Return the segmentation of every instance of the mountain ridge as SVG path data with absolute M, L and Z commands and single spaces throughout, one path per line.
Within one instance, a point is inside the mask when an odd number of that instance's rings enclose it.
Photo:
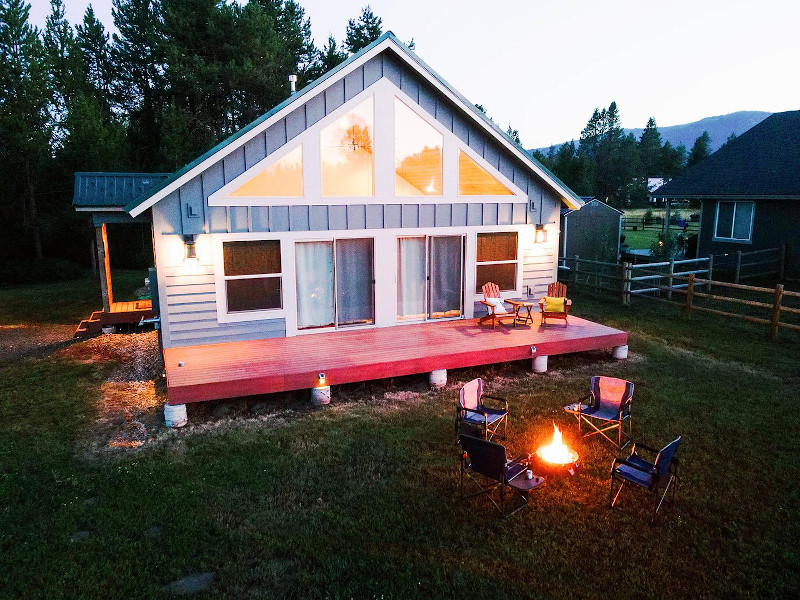
M 704 131 L 708 131 L 711 141 L 710 151 L 714 152 L 727 141 L 728 137 L 733 133 L 738 136 L 762 121 L 773 113 L 762 111 L 738 111 L 730 114 L 707 117 L 690 123 L 662 127 L 658 127 L 661 136 L 662 144 L 668 141 L 675 147 L 683 143 L 689 151 L 695 141 Z M 644 128 L 624 128 L 625 135 L 632 133 L 638 140 Z M 557 151 L 557 150 L 568 141 L 542 148 L 532 149 L 547 154 L 552 146 Z M 580 138 L 573 140 L 577 145 Z

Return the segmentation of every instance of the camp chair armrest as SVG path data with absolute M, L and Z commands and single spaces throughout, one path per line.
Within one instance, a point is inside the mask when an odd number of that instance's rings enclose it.
M 508 408 L 508 402 L 506 399 L 489 395 L 485 394 L 484 394 L 481 399 L 482 401 L 486 399 L 489 399 L 504 403 L 504 408 L 507 412 Z
M 637 449 L 642 449 L 647 451 L 655 455 L 659 454 L 659 450 L 648 446 L 639 442 L 634 442 L 634 443 L 631 449 L 631 456 L 635 453 Z
M 655 468 L 646 469 L 639 465 L 635 463 L 630 462 L 625 459 L 615 458 L 612 467 L 612 471 L 619 465 L 624 465 L 642 472 L 650 474 L 654 472 Z
M 507 467 L 509 467 L 529 461 L 530 457 L 530 455 L 522 455 L 508 462 Z

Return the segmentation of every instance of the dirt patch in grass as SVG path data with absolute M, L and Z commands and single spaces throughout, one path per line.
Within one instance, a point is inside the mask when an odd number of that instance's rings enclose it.
M 142 443 L 130 444 L 130 432 L 146 431 L 143 442 L 164 430 L 162 407 L 166 399 L 165 387 L 163 383 L 163 364 L 158 347 L 157 333 L 153 331 L 139 334 L 118 334 L 104 335 L 74 344 L 55 353 L 53 358 L 111 366 L 106 372 L 96 400 L 96 417 L 90 428 L 83 435 L 79 444 L 79 452 L 84 455 L 107 451 L 128 451 L 140 447 Z
M 29 357 L 44 356 L 63 346 L 72 343 L 75 326 L 71 325 L 47 324 L 16 324 L 12 325 L 0 325 L 0 364 Z

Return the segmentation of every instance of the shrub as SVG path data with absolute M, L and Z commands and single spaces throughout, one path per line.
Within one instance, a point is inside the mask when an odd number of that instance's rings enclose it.
M 0 264 L 0 285 L 10 285 L 62 281 L 73 280 L 84 275 L 85 271 L 80 265 L 63 259 L 53 258 L 44 258 L 11 262 L 11 261 Z

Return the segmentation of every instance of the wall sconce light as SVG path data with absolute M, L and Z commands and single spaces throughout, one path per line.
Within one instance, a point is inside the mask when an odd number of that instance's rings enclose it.
M 537 243 L 543 243 L 547 241 L 547 232 L 544 227 L 544 224 L 539 223 L 535 225 L 534 242 Z
M 185 253 L 184 264 L 190 266 L 195 266 L 199 264 L 199 260 L 196 253 L 196 236 L 192 234 L 183 236 L 185 247 Z
M 324 372 L 320 372 L 318 376 L 318 385 L 319 387 L 323 387 L 327 385 L 326 380 L 326 376 Z

